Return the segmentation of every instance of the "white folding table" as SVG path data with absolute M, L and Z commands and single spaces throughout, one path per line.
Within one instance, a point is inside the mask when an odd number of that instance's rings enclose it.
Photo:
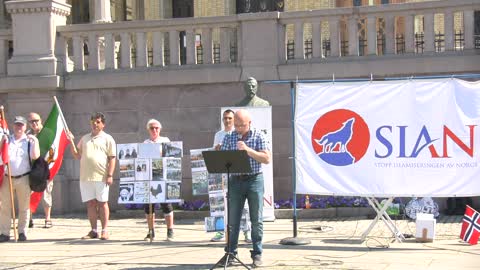
M 393 201 L 394 197 L 388 198 L 383 205 L 374 197 L 366 197 L 368 202 L 373 208 L 377 214 L 376 216 L 366 231 L 362 234 L 361 241 L 365 241 L 366 238 L 378 221 L 381 219 L 393 234 L 397 242 L 401 242 L 406 239 L 394 223 L 389 216 L 386 211 Z

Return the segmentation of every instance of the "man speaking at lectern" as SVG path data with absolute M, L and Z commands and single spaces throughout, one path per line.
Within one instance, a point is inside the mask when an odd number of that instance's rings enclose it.
M 231 231 L 229 244 L 230 244 L 229 250 L 236 255 L 237 251 L 240 222 L 243 207 L 246 199 L 248 202 L 252 229 L 251 233 L 253 248 L 251 252 L 251 257 L 255 266 L 260 266 L 262 262 L 263 215 L 263 206 L 264 184 L 261 164 L 268 164 L 271 159 L 271 155 L 270 151 L 267 147 L 266 141 L 262 132 L 251 128 L 251 117 L 248 111 L 241 109 L 234 114 L 234 122 L 235 130 L 230 134 L 226 135 L 221 146 L 221 150 L 245 150 L 248 154 L 252 172 L 248 174 L 233 174 L 230 179 L 231 180 L 229 188 L 230 216 Z

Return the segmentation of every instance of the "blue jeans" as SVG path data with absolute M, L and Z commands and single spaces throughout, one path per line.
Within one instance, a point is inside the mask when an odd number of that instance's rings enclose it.
M 228 213 L 230 228 L 229 241 L 230 239 L 230 252 L 237 253 L 238 240 L 240 227 L 240 222 L 243 208 L 245 204 L 245 200 L 248 200 L 251 223 L 251 235 L 253 247 L 253 251 L 251 251 L 251 256 L 262 254 L 263 222 L 263 206 L 264 184 L 263 174 L 262 173 L 248 177 L 230 176 L 229 195 L 229 200 L 230 204 L 229 209 L 230 213 Z

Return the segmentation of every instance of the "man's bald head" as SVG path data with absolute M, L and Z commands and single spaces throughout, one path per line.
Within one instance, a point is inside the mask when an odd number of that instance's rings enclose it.
M 235 112 L 234 121 L 235 130 L 241 135 L 245 135 L 250 129 L 251 120 L 251 116 L 249 112 L 244 109 L 240 109 Z
M 248 111 L 244 109 L 239 109 L 241 110 L 237 110 L 235 114 L 235 118 L 237 118 L 243 121 L 251 121 L 251 116 L 249 112 Z

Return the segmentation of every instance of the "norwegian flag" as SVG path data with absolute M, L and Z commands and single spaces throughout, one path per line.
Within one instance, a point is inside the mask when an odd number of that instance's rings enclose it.
M 467 242 L 471 245 L 476 245 L 478 241 L 480 234 L 480 213 L 475 210 L 468 205 L 467 206 L 463 219 L 462 227 L 460 237 L 463 241 Z

